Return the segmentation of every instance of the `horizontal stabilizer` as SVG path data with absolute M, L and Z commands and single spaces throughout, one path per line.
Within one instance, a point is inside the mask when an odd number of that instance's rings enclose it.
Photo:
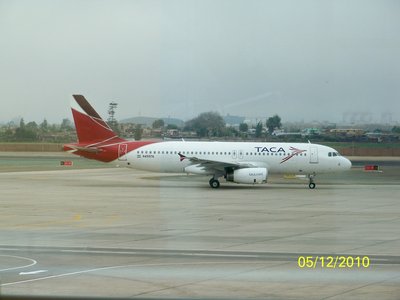
M 71 152 L 80 151 L 91 153 L 98 153 L 102 151 L 103 150 L 96 147 L 84 147 L 75 145 L 67 144 L 69 145 L 64 145 L 64 150 L 73 153 Z

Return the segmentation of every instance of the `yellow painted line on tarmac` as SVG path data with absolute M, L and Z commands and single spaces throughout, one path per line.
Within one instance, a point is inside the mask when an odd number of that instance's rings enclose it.
M 84 214 L 75 214 L 68 218 L 61 219 L 50 221 L 36 222 L 21 224 L 15 224 L 11 227 L 18 229 L 35 228 L 42 228 L 58 226 L 63 225 L 68 225 L 78 227 L 88 227 L 91 221 L 98 223 L 99 219 L 101 219 L 103 224 L 107 224 L 108 225 L 113 224 L 121 220 L 121 216 L 117 214 L 110 215 L 106 216 L 99 216 L 95 218 L 91 215 L 90 218 L 85 218 Z
M 296 179 L 296 175 L 294 174 L 284 174 L 283 177 L 285 179 Z
M 51 221 L 39 222 L 35 223 L 31 223 L 15 225 L 15 227 L 20 228 L 25 228 L 44 227 L 50 227 L 56 225 L 60 225 L 73 224 L 73 223 L 81 221 L 82 217 L 80 214 L 75 214 L 77 215 L 72 216 L 72 218 L 62 219 Z

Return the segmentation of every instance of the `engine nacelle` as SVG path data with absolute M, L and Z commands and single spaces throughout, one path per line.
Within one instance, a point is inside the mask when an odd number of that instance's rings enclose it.
M 227 173 L 226 176 L 226 180 L 231 182 L 247 184 L 266 183 L 267 181 L 268 172 L 267 168 L 243 168 L 241 169 L 237 169 Z

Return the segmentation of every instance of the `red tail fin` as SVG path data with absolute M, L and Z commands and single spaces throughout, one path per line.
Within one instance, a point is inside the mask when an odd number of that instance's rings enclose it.
M 82 95 L 73 95 L 74 100 L 72 101 L 71 106 L 77 134 L 78 138 L 78 143 L 68 144 L 64 145 L 64 150 L 80 156 L 105 162 L 110 162 L 119 159 L 124 161 L 126 158 L 120 159 L 131 151 L 148 144 L 155 143 L 152 141 L 134 141 L 130 142 L 118 137 L 105 121 L 104 122 L 100 116 Z
M 80 95 L 73 95 L 74 100 L 72 100 L 71 107 L 76 129 L 79 144 L 90 144 L 97 143 L 112 139 L 117 137 L 113 130 L 109 127 L 107 123 L 103 121 L 99 115 L 89 103 L 84 96 Z

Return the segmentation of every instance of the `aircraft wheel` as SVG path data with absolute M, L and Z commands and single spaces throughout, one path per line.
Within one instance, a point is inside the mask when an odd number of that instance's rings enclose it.
M 210 186 L 213 188 L 219 188 L 220 184 L 218 180 L 212 178 L 209 182 Z
M 314 182 L 310 182 L 309 184 L 309 188 L 312 189 L 314 189 L 316 185 Z

